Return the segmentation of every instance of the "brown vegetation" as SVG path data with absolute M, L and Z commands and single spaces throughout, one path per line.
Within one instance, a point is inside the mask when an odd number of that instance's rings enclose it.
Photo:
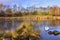
M 2 39 L 6 40 L 8 39 L 9 40 L 40 40 L 40 31 L 35 30 L 31 24 L 29 23 L 22 23 L 19 27 L 12 31 L 9 31 L 9 30 L 2 33 L 1 31 L 0 35 L 0 39 L 1 39 L 4 40 Z M 3 36 L 2 37 L 2 35 L 3 35 Z

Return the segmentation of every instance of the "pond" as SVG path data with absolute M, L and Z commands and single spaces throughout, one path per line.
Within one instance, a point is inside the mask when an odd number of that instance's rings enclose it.
M 42 40 L 60 40 L 60 35 L 54 36 L 56 35 L 51 34 L 53 35 L 48 34 L 46 30 L 45 29 L 46 25 L 47 26 L 49 27 L 49 31 L 53 31 L 56 30 L 60 32 L 60 20 L 46 20 L 44 21 L 27 21 L 25 22 L 29 22 L 34 25 L 35 29 L 37 30 L 41 30 L 41 35 L 40 33 L 41 39 Z M 19 21 L 9 20 L 11 21 L 0 20 L 0 31 L 3 30 L 1 31 L 9 30 L 13 30 L 19 26 L 23 21 Z

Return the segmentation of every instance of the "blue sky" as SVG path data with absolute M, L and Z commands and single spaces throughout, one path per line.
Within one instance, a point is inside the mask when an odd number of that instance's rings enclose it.
M 45 7 L 50 6 L 54 6 L 55 5 L 60 6 L 60 0 L 0 0 L 0 4 L 1 3 L 12 6 L 13 5 L 15 4 L 20 5 L 24 7 L 34 6 L 38 7 L 41 6 Z

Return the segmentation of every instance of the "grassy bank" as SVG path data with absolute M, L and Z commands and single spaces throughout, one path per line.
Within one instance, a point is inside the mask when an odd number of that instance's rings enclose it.
M 27 16 L 15 17 L 0 17 L 0 19 L 5 20 L 3 19 L 8 20 L 17 20 L 15 21 L 20 20 L 24 20 L 22 21 L 28 20 L 35 21 L 46 20 L 60 20 L 60 16 L 56 16 L 48 15 L 40 15 L 42 16 L 38 15 L 27 15 Z

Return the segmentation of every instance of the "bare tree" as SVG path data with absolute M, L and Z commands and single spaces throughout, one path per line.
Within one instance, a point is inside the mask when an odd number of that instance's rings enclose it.
M 7 7 L 6 12 L 5 10 L 6 15 L 11 16 L 12 16 L 12 9 L 9 7 Z

